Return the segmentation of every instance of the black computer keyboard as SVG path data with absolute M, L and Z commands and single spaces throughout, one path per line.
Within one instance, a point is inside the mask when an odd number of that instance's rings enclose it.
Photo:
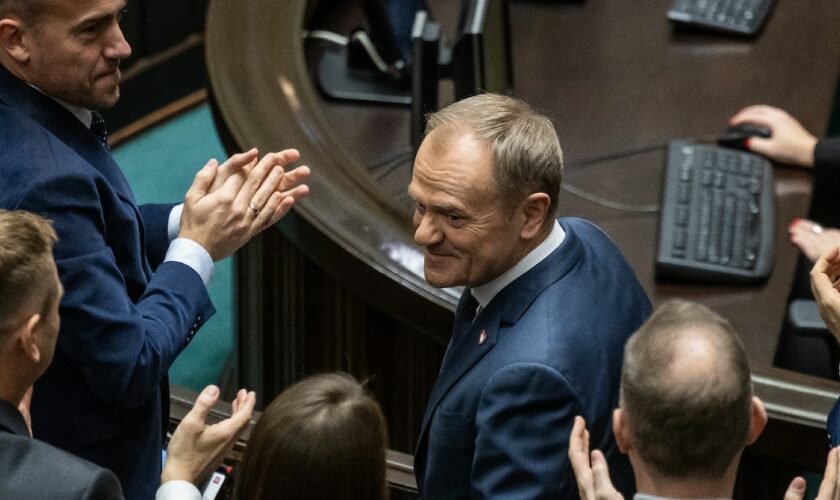
M 744 35 L 754 35 L 759 31 L 772 6 L 773 0 L 674 0 L 673 4 L 667 14 L 668 19 L 674 22 L 696 27 Z
M 775 216 L 775 199 L 772 169 L 770 163 L 762 157 L 749 153 L 717 146 L 678 141 L 669 144 L 663 187 L 656 265 L 657 275 L 725 283 L 753 283 L 767 278 L 772 270 Z

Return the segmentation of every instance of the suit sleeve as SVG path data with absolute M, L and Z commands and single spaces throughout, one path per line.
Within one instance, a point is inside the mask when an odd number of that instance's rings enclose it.
M 138 238 L 128 237 L 128 228 L 136 219 L 134 209 L 111 192 L 104 180 L 76 175 L 49 178 L 30 189 L 22 198 L 18 208 L 39 213 L 52 220 L 60 239 L 55 248 L 55 256 L 65 293 L 60 309 L 62 328 L 58 341 L 59 348 L 81 370 L 90 389 L 98 397 L 128 409 L 143 404 L 155 393 L 172 363 L 200 326 L 214 311 L 205 287 L 199 275 L 186 265 L 175 262 L 162 263 L 147 284 L 141 258 L 127 259 L 124 255 L 134 255 L 140 249 L 120 248 L 124 262 L 118 263 L 114 248 L 139 242 Z M 134 266 L 129 273 L 144 278 L 128 281 L 122 268 Z M 126 221 L 105 220 L 116 213 L 125 213 Z M 125 230 L 126 235 L 113 233 Z
M 561 374 L 547 366 L 529 363 L 521 363 L 508 366 L 495 374 L 487 381 L 481 393 L 476 420 L 477 433 L 472 474 L 472 498 L 489 499 L 547 499 L 566 498 L 575 493 L 576 489 L 566 454 L 568 439 L 576 412 L 576 399 L 568 383 Z
M 146 251 L 149 262 L 153 269 L 156 269 L 164 260 L 170 242 L 168 234 L 168 222 L 170 213 L 175 204 L 168 203 L 166 204 L 151 204 L 141 205 L 139 208 L 145 228 L 146 236 Z
M 123 500 L 124 498 L 119 481 L 115 475 L 110 471 L 106 469 L 100 469 L 92 475 L 91 479 L 81 497 L 82 500 Z

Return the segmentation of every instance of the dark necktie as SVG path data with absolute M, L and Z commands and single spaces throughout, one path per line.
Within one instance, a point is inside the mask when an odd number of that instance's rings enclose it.
M 456 308 L 451 338 L 441 366 L 441 373 L 442 373 L 454 351 L 456 350 L 456 346 L 465 340 L 466 336 L 466 332 L 470 327 L 474 319 L 478 305 L 477 301 L 472 295 L 470 290 L 466 289 Z
M 110 147 L 107 138 L 108 134 L 105 125 L 104 119 L 98 111 L 91 110 L 92 118 L 90 129 L 99 142 L 108 150 L 110 151 Z
M 471 293 L 471 292 L 468 288 L 464 293 L 464 297 L 460 300 L 455 313 L 455 318 L 453 326 L 453 337 L 457 337 L 465 332 L 470 326 L 475 318 L 478 305 L 478 303 Z

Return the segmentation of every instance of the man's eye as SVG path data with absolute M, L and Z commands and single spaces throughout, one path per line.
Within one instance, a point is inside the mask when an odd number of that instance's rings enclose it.
M 418 213 L 423 214 L 425 213 L 426 209 L 424 205 L 419 203 L 416 203 L 415 209 Z
M 450 222 L 459 222 L 463 220 L 462 216 L 458 214 L 448 214 L 447 217 Z

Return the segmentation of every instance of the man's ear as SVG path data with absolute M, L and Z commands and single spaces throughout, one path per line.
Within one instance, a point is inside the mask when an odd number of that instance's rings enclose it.
M 759 437 L 768 421 L 768 417 L 763 403 L 759 398 L 754 396 L 752 399 L 750 424 L 749 427 L 746 444 L 749 445 L 753 444 Z
M 28 62 L 31 56 L 28 45 L 24 36 L 24 25 L 20 19 L 12 17 L 0 19 L 0 46 L 12 59 L 21 64 Z
M 623 454 L 628 454 L 632 446 L 630 427 L 625 413 L 620 407 L 613 410 L 613 430 L 618 448 Z
M 551 202 L 549 194 L 539 192 L 530 194 L 522 203 L 522 214 L 524 217 L 524 223 L 519 236 L 524 239 L 532 239 L 538 235 L 548 215 Z
M 28 318 L 17 335 L 20 347 L 24 354 L 32 361 L 37 364 L 40 360 L 41 354 L 37 337 L 37 328 L 42 318 L 40 314 L 35 314 Z

